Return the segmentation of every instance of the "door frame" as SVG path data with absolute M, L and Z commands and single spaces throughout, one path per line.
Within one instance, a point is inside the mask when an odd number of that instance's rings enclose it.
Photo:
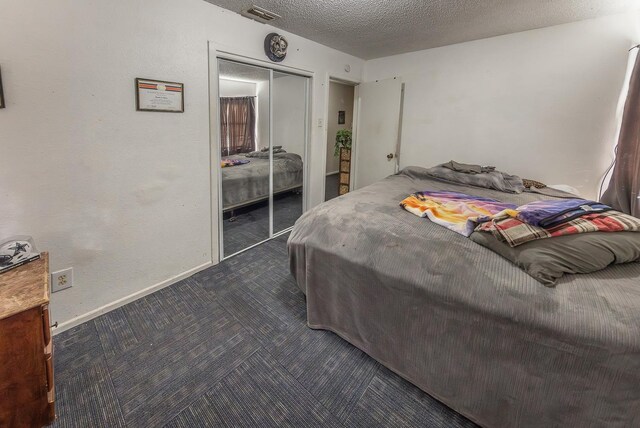
M 324 153 L 322 160 L 322 179 L 321 188 L 322 202 L 326 202 L 326 169 L 327 161 L 326 148 L 328 136 L 329 105 L 330 87 L 331 82 L 339 83 L 348 86 L 352 86 L 354 89 L 354 95 L 352 134 L 352 157 L 350 177 L 350 190 L 352 187 L 353 181 L 354 164 L 353 160 L 354 148 L 357 133 L 357 129 L 359 106 L 356 95 L 357 95 L 358 86 L 362 83 L 361 79 L 348 79 L 336 77 L 326 72 L 324 85 L 325 89 L 324 93 L 325 102 L 324 117 L 325 117 L 323 129 Z
M 312 118 L 314 72 L 303 68 L 289 65 L 283 65 L 228 51 L 217 48 L 215 42 L 208 41 L 209 105 L 209 166 L 210 192 L 211 250 L 212 264 L 214 265 L 229 257 L 240 253 L 290 231 L 292 227 L 279 231 L 268 238 L 233 254 L 223 257 L 223 234 L 221 218 L 222 210 L 222 184 L 219 178 L 219 166 L 216 174 L 213 170 L 213 165 L 220 165 L 221 160 L 220 149 L 219 102 L 219 84 L 218 59 L 222 59 L 282 72 L 308 78 L 306 91 L 307 101 L 307 107 L 303 161 L 303 187 L 302 210 L 303 214 L 307 210 L 309 195 L 309 171 L 310 143 L 312 132 L 311 116 Z M 270 216 L 272 216 L 272 194 L 270 194 Z M 270 143 L 271 141 L 271 104 L 270 106 Z M 270 90 L 270 105 L 272 100 Z

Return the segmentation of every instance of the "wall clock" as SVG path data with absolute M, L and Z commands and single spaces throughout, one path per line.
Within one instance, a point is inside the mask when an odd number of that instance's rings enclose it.
M 280 62 L 284 60 L 286 56 L 288 45 L 287 40 L 282 36 L 276 33 L 271 33 L 266 36 L 264 44 L 265 53 L 270 60 L 276 62 Z

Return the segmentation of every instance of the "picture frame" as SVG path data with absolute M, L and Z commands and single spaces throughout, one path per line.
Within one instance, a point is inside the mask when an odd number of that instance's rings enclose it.
M 0 70 L 0 109 L 4 108 L 6 107 L 5 102 L 3 88 L 2 81 L 1 68 Z
M 183 83 L 141 78 L 135 78 L 136 102 L 136 111 L 142 111 L 157 112 L 180 113 L 184 113 L 184 85 Z
M 338 111 L 338 124 L 340 125 L 345 124 L 345 111 Z

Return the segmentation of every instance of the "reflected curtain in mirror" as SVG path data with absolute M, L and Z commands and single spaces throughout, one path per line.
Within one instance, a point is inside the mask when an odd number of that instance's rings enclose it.
M 256 150 L 256 120 L 255 97 L 220 97 L 221 155 L 225 156 L 242 153 L 247 153 Z

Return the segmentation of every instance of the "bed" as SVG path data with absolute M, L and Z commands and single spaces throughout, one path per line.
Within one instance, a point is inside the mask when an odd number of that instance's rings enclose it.
M 411 193 L 423 190 L 451 190 L 519 204 L 567 195 L 550 189 L 547 195 L 532 193 L 513 194 L 430 179 L 423 168 L 410 167 L 379 182 L 323 204 L 305 213 L 297 222 L 288 240 L 291 273 L 306 296 L 308 324 L 311 328 L 331 330 L 420 388 L 480 425 L 491 427 L 524 426 L 640 426 L 640 262 L 612 266 L 594 274 L 564 276 L 554 288 L 547 288 L 503 258 L 463 236 L 402 210 L 397 203 Z
M 223 159 L 240 159 L 251 161 L 245 164 L 231 167 L 222 168 L 222 181 L 223 211 L 228 211 L 269 199 L 269 159 L 254 157 L 249 158 L 242 155 L 231 155 Z M 300 155 L 292 153 L 273 153 L 273 178 L 274 194 L 297 190 L 303 186 L 303 163 Z

